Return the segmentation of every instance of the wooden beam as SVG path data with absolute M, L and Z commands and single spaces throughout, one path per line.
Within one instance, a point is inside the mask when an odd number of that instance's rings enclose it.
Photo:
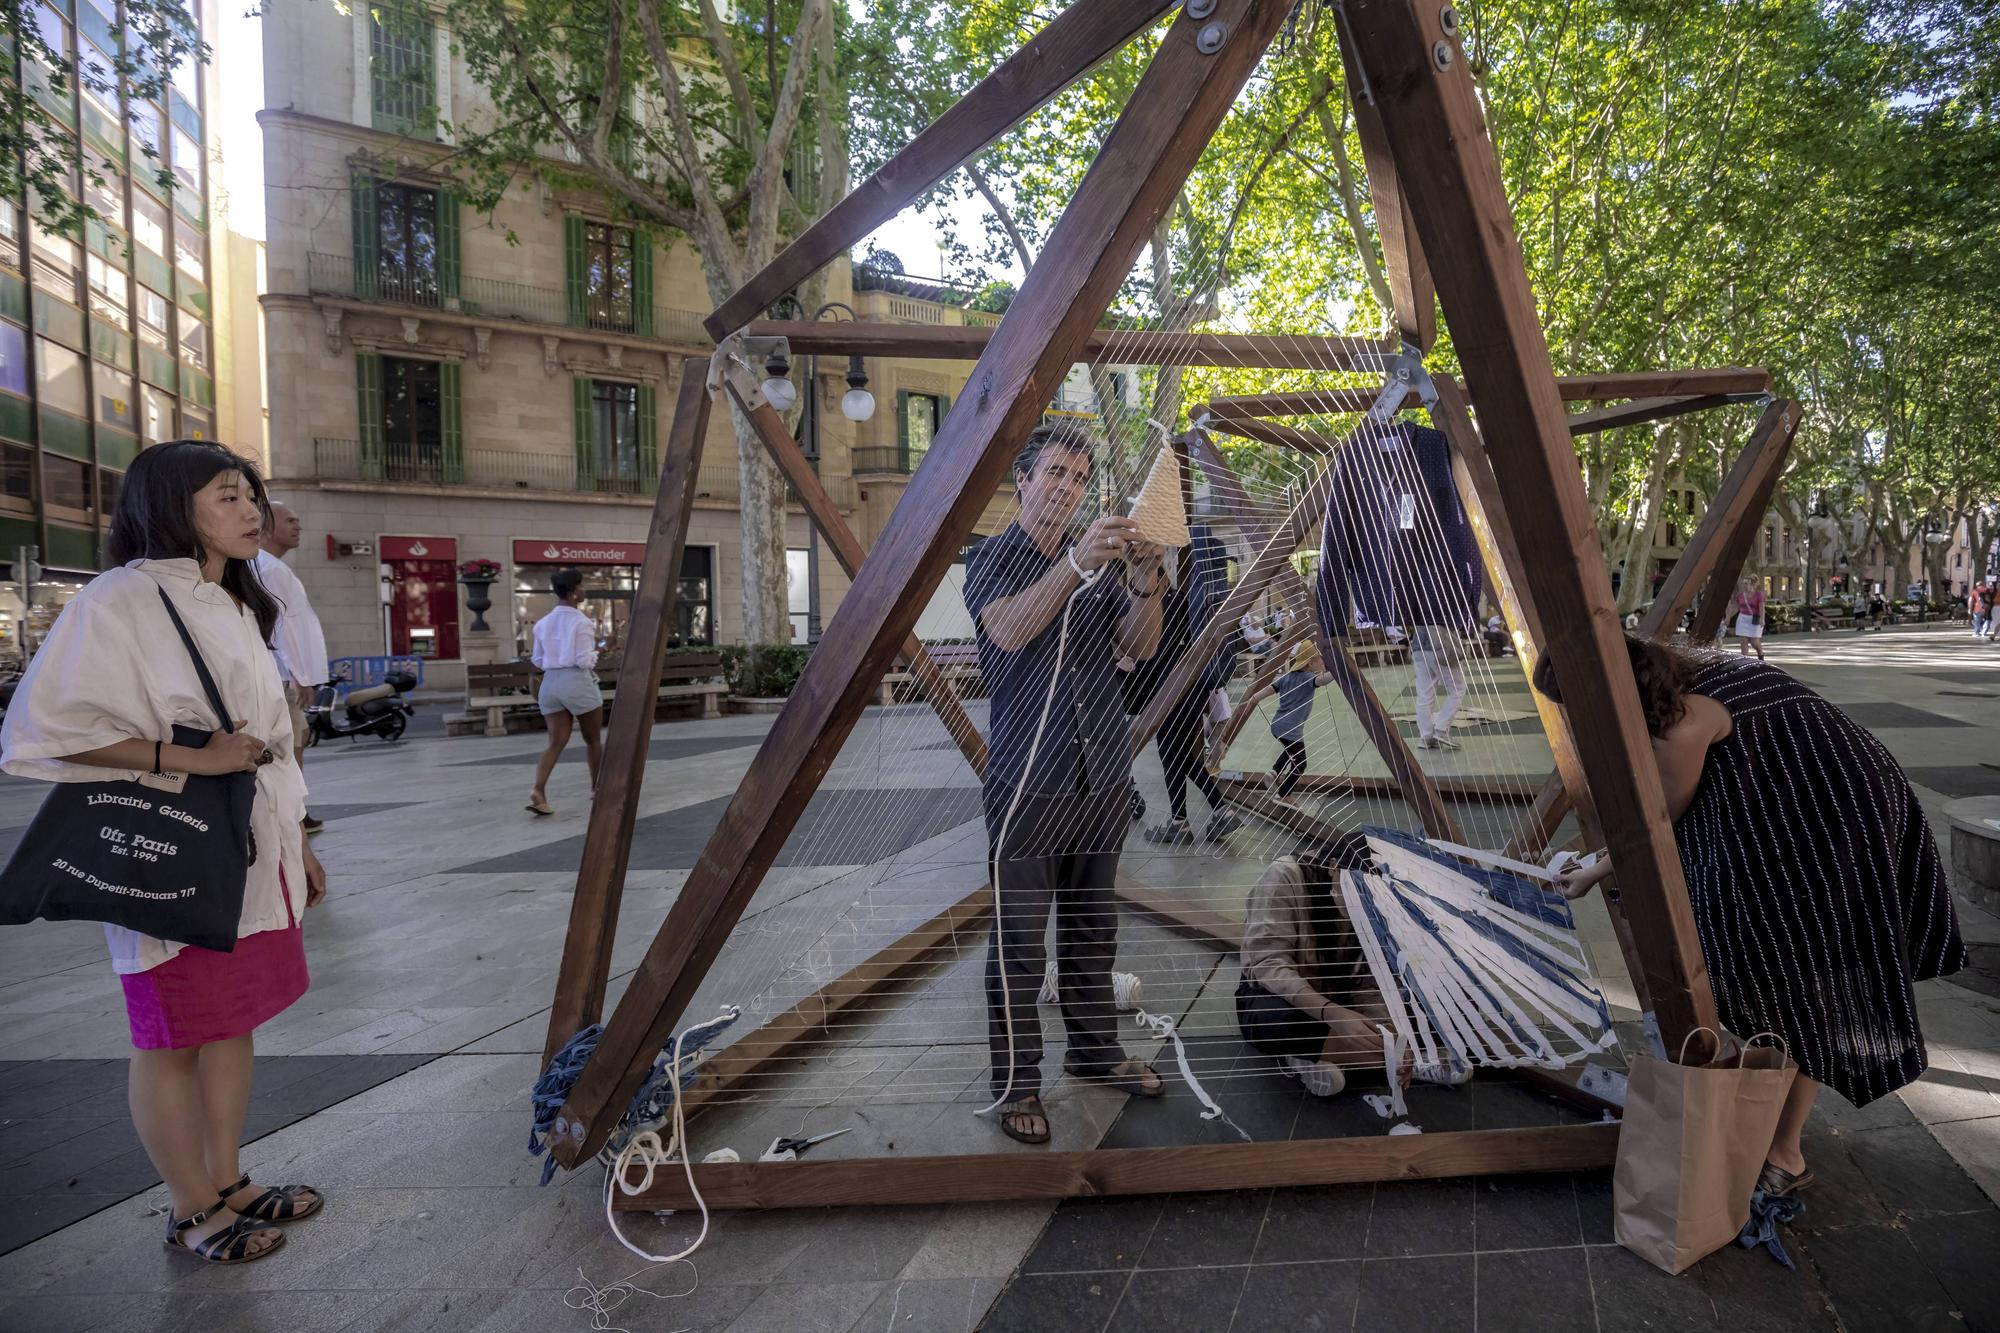
M 607 730 L 599 780 L 593 795 L 545 1043 L 544 1062 L 602 1013 L 629 855 L 652 729 L 653 702 L 661 680 L 668 640 L 676 622 L 673 609 L 710 410 L 704 357 L 680 362 L 680 382 L 617 680 L 616 698 L 631 701 Z
M 1708 507 L 1698 527 L 1658 593 L 1639 631 L 1650 638 L 1665 640 L 1674 633 L 1699 588 L 1713 593 L 1707 600 L 1722 604 L 1756 532 L 1771 490 L 1767 484 L 1780 475 L 1801 410 L 1796 402 L 1777 400 L 1767 406 Z M 1718 586 L 1710 577 L 1720 572 L 1725 580 Z M 1740 531 L 1749 539 L 1738 545 L 1735 540 Z M 1731 550 L 1741 550 L 1732 563 L 1727 557 Z
M 1033 428 L 1118 291 L 1131 265 L 1284 20 L 1290 6 L 1278 0 L 1220 0 L 1206 21 L 1181 17 L 1169 28 L 1127 105 L 983 355 L 968 384 L 826 631 L 653 942 L 553 1127 L 550 1147 L 560 1163 L 574 1167 L 593 1155 L 617 1122 L 873 694 L 875 687 L 1006 473 L 1018 442 Z M 1213 22 L 1227 34 L 1218 51 L 1202 52 L 1196 34 Z
M 1366 338 L 1233 334 L 1164 334 L 1160 331 L 1092 329 L 1076 350 L 1079 362 L 1209 366 L 1229 369 L 1370 370 L 1396 349 Z M 825 322 L 753 320 L 746 331 L 753 337 L 781 336 L 787 339 L 792 353 L 968 361 L 980 358 L 998 330 L 983 327 L 891 324 L 862 321 Z
M 1651 747 L 1630 669 L 1590 505 L 1577 468 L 1558 388 L 1498 168 L 1463 50 L 1440 26 L 1439 9 L 1410 0 L 1347 0 L 1353 48 L 1381 107 L 1393 157 L 1409 194 L 1465 378 L 1478 408 L 1504 507 L 1518 521 L 1514 533 L 1575 733 L 1592 739 L 1581 755 L 1590 791 L 1598 806 L 1645 967 L 1645 979 L 1669 1047 L 1697 1025 L 1714 1026 L 1717 1013 Z M 1648 388 L 1647 395 L 1719 391 L 1707 386 Z
M 1789 450 L 1802 416 L 1802 408 L 1797 402 L 1785 401 L 1773 405 L 1773 410 L 1783 409 L 1782 419 L 1772 423 L 1772 434 L 1765 440 L 1763 452 L 1769 455 L 1769 463 L 1749 491 L 1706 581 L 1690 636 L 1695 643 L 1708 643 L 1715 638 L 1729 603 L 1728 594 L 1743 569 L 1784 471 Z M 1765 422 L 1771 422 L 1772 412 L 1767 410 Z M 1758 435 L 1762 436 L 1764 423 L 1760 423 Z
M 772 1064 L 813 1041 L 849 1009 L 879 994 L 884 988 L 928 964 L 939 951 L 957 941 L 961 933 L 977 931 L 987 924 L 993 907 L 990 886 L 982 886 L 932 918 L 705 1061 L 695 1084 L 683 1093 L 683 1107 L 690 1112 L 749 1085 Z
M 1771 392 L 1770 374 L 1762 369 L 1713 368 L 1556 377 L 1562 400 L 1604 402 L 1639 397 L 1645 398 L 1707 396 L 1733 401 L 1743 396 L 1755 397 Z M 1265 394 L 1220 396 L 1205 405 L 1214 414 L 1235 417 L 1311 416 L 1364 411 L 1374 402 L 1375 391 L 1364 387 L 1348 386 Z M 1405 408 L 1418 406 L 1412 398 Z
M 1437 335 L 1435 286 L 1386 140 L 1378 106 L 1354 61 L 1346 57 L 1343 43 L 1343 63 L 1368 183 L 1371 211 L 1375 219 L 1394 310 L 1392 315 L 1404 342 L 1414 344 L 1421 355 L 1430 352 Z M 1340 23 L 1338 8 L 1331 16 Z
M 1748 396 L 1719 394 L 1641 398 L 1612 406 L 1596 408 L 1569 415 L 1569 431 L 1573 437 L 1676 417 L 1750 400 Z
M 762 399 L 744 366 L 732 365 L 724 377 L 726 388 L 803 504 L 810 522 L 818 528 L 841 567 L 852 581 L 864 563 L 866 552 L 827 493 L 801 447 L 790 434 L 778 412 Z M 966 715 L 947 676 L 935 663 L 919 639 L 912 633 L 902 645 L 899 656 L 951 738 L 965 756 L 975 774 L 984 777 L 988 749 L 975 723 Z
M 936 119 L 870 177 L 833 206 L 703 322 L 718 343 L 876 229 L 1137 35 L 1171 7 L 1171 0 L 1079 0 L 1066 8 Z
M 1281 446 L 1316 456 L 1329 456 L 1339 448 L 1338 443 L 1314 432 L 1259 419 L 1246 417 L 1213 417 L 1206 423 L 1209 429 L 1244 439 Z
M 1514 1129 L 1077 1151 L 1000 1152 L 878 1160 L 823 1157 L 776 1163 L 697 1164 L 691 1169 L 703 1200 L 713 1210 L 973 1202 L 1199 1192 L 1607 1168 L 1615 1161 L 1619 1123 Z M 623 1211 L 691 1210 L 695 1207 L 683 1170 L 656 1172 L 652 1188 L 632 1196 L 612 1190 L 613 1207 Z
M 1470 776 L 1439 776 L 1432 779 L 1439 794 L 1452 800 L 1520 804 L 1532 799 L 1533 792 L 1526 783 L 1519 780 Z M 1394 778 L 1385 776 L 1341 774 L 1302 774 L 1298 780 L 1298 790 L 1323 794 L 1345 793 L 1362 796 L 1402 798 L 1402 789 Z M 1248 777 L 1232 778 L 1223 776 L 1218 779 L 1226 794 L 1233 782 L 1253 791 L 1263 789 L 1262 780 Z

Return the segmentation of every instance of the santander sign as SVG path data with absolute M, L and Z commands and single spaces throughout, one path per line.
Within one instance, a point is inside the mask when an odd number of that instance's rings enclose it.
M 642 563 L 645 549 L 644 543 L 630 543 L 528 539 L 513 542 L 513 559 L 516 564 L 576 564 L 629 565 Z

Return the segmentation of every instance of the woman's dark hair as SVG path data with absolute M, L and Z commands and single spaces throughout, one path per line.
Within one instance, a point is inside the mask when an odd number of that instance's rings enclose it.
M 1307 893 L 1309 922 L 1318 965 L 1306 979 L 1324 994 L 1336 999 L 1351 980 L 1355 961 L 1354 930 L 1335 884 L 1336 873 L 1350 869 L 1366 869 L 1374 860 L 1365 834 L 1349 831 L 1330 838 L 1310 839 L 1300 844 L 1291 854 L 1301 867 L 1302 884 Z
M 194 496 L 221 473 L 234 470 L 242 475 L 268 526 L 271 512 L 265 486 L 253 462 L 217 443 L 175 439 L 142 449 L 126 472 L 104 542 L 107 565 L 123 565 L 134 560 L 191 559 L 200 564 L 207 558 L 194 519 Z M 255 616 L 261 638 L 268 644 L 282 607 L 265 589 L 247 561 L 228 558 L 219 584 Z
M 1658 738 L 1686 715 L 1686 699 L 1696 666 L 1692 659 L 1668 645 L 1628 632 L 1625 636 L 1629 658 L 1649 734 Z M 1538 660 L 1532 678 L 1534 688 L 1551 701 L 1562 703 L 1552 655 L 1544 655 Z
M 558 570 L 550 576 L 551 591 L 562 601 L 568 601 L 583 584 L 583 574 L 578 570 L 570 567 Z

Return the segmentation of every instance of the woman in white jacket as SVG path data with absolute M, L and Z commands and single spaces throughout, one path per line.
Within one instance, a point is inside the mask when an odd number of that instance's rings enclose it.
M 269 1254 L 285 1240 L 276 1225 L 315 1213 L 323 1198 L 308 1187 L 263 1188 L 242 1172 L 237 1159 L 253 1077 L 252 1031 L 302 997 L 308 983 L 299 917 L 325 895 L 324 871 L 302 836 L 305 794 L 283 690 L 267 642 L 280 608 L 251 571 L 267 509 L 264 488 L 251 462 L 208 442 L 174 441 L 142 450 L 127 474 L 107 536 L 108 568 L 67 605 L 21 680 L 0 735 L 0 764 L 8 773 L 52 781 L 125 780 L 177 791 L 188 774 L 256 773 L 251 828 L 258 854 L 249 868 L 235 950 L 222 953 L 105 927 L 114 967 L 121 978 L 133 1042 L 128 1101 L 141 1142 L 173 1195 L 167 1245 L 212 1263 L 240 1263 Z M 231 711 L 235 733 L 222 733 L 194 667 L 159 602 L 162 590 L 185 622 Z M 199 749 L 172 744 L 176 724 L 216 734 Z

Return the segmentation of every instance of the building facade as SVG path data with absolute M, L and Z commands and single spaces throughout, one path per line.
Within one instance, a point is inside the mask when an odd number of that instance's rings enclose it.
M 60 88 L 18 49 L 9 50 L 3 76 L 19 80 L 49 128 L 74 137 L 90 170 L 78 173 L 71 189 L 100 216 L 74 237 L 44 227 L 32 199 L 0 199 L 0 558 L 10 582 L 0 585 L 0 665 L 17 662 L 74 592 L 99 568 L 103 533 L 127 466 L 147 444 L 178 437 L 215 438 L 219 372 L 216 334 L 217 242 L 224 225 L 213 206 L 208 119 L 214 73 L 190 61 L 174 71 L 162 103 L 143 100 L 121 78 L 115 93 L 85 89 L 73 78 Z M 21 8 L 47 43 L 84 67 L 110 72 L 122 56 L 144 59 L 135 37 L 122 29 L 115 0 L 43 0 Z M 16 554 L 24 546 L 38 547 L 43 576 L 24 605 Z M 212 3 L 195 11 L 205 30 L 215 16 Z
M 334 655 L 414 654 L 426 658 L 426 685 L 450 690 L 464 681 L 464 664 L 526 655 L 534 621 L 551 609 L 548 576 L 563 565 L 580 568 L 607 653 L 622 650 L 681 362 L 712 351 L 700 323 L 710 306 L 697 255 L 685 236 L 618 225 L 604 197 L 532 182 L 509 192 L 489 215 L 461 206 L 445 168 L 452 124 L 479 124 L 482 94 L 451 55 L 450 35 L 437 15 L 376 7 L 284 6 L 265 15 L 266 346 L 272 489 L 301 515 L 306 539 L 292 563 L 313 598 Z M 849 376 L 846 358 L 820 357 L 790 370 L 818 396 L 802 430 L 828 495 L 864 544 L 872 544 L 970 370 L 970 363 L 867 362 L 875 413 L 855 424 L 839 410 Z M 712 412 L 679 584 L 675 639 L 687 646 L 741 641 L 740 509 L 736 442 L 728 413 Z M 999 322 L 958 308 L 964 292 L 855 287 L 845 259 L 829 273 L 828 295 L 865 318 L 922 323 Z M 787 526 L 793 641 L 806 641 L 812 610 L 830 618 L 848 581 L 794 505 Z M 475 559 L 501 566 L 490 609 L 474 616 L 457 568 Z

